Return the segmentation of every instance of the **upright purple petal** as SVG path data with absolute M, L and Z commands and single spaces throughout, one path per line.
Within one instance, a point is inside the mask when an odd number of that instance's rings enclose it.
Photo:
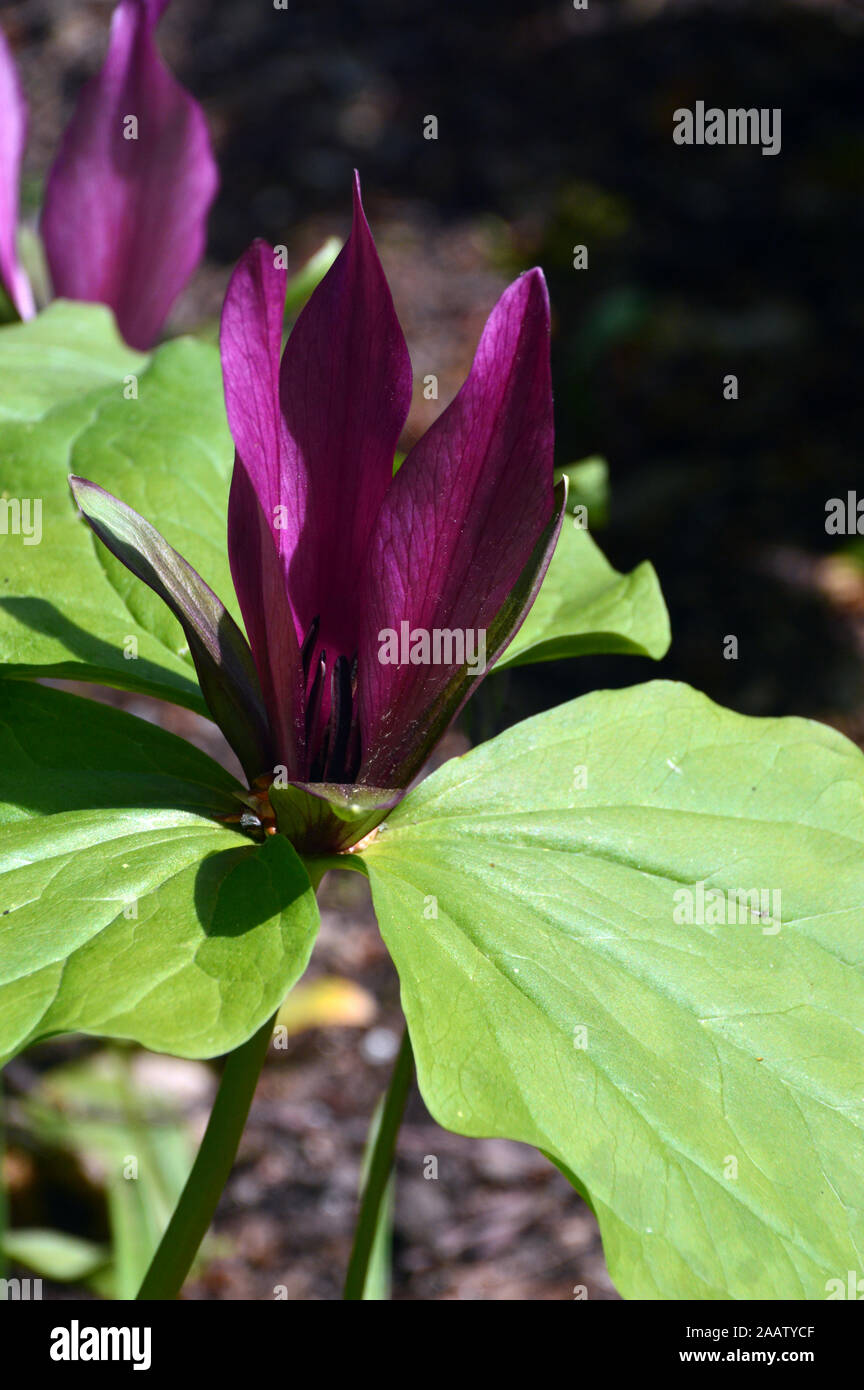
M 243 617 L 275 743 L 278 763 L 287 769 L 288 778 L 302 780 L 305 775 L 305 705 L 302 666 L 293 617 L 285 587 L 284 568 L 268 521 L 246 466 L 238 453 L 235 462 L 229 501 L 229 553 L 233 581 Z
M 0 30 L 0 280 L 22 319 L 32 317 L 35 312 L 31 287 L 18 259 L 16 243 L 18 223 L 20 167 L 26 138 L 27 111 L 14 60 L 4 35 Z
M 410 406 L 412 376 L 409 356 L 390 293 L 362 207 L 359 184 L 355 178 L 353 228 L 347 243 L 299 316 L 282 357 L 280 392 L 288 444 L 282 467 L 280 499 L 286 506 L 284 553 L 289 556 L 289 593 L 303 635 L 316 618 L 320 620 L 315 656 L 326 650 L 328 667 L 340 654 L 350 662 L 357 650 L 360 618 L 360 577 L 375 517 L 391 480 L 396 446 Z
M 360 729 L 363 760 L 358 781 L 379 786 L 398 785 L 415 772 L 433 710 L 449 709 L 450 718 L 469 693 L 458 663 L 394 665 L 380 661 L 382 630 L 434 633 L 434 629 L 476 634 L 499 631 L 494 621 L 521 580 L 530 601 L 539 581 L 526 574 L 532 554 L 541 578 L 553 536 L 553 423 L 549 346 L 549 307 L 544 277 L 533 269 L 506 290 L 488 319 L 468 378 L 459 395 L 412 450 L 391 485 L 376 524 L 363 582 L 364 630 L 359 659 Z M 486 650 L 487 667 L 501 652 Z
M 219 181 L 202 110 L 162 64 L 152 33 L 168 0 L 121 0 L 114 13 L 107 55 L 101 72 L 85 86 L 49 176 L 41 225 L 55 295 L 107 304 L 113 308 L 122 334 L 131 346 L 145 350 L 155 342 L 169 310 L 199 262 L 204 251 L 206 217 Z
M 279 398 L 279 376 L 287 271 L 278 264 L 275 251 L 263 240 L 255 240 L 238 263 L 228 285 L 220 324 L 220 348 L 227 415 L 232 437 L 275 538 L 278 507 L 282 493 L 283 461 L 287 445 Z
M 294 618 L 288 598 L 282 549 L 284 528 L 278 527 L 282 463 L 287 448 L 279 400 L 279 370 L 287 273 L 277 262 L 274 250 L 263 241 L 255 241 L 241 259 L 228 285 L 221 321 L 220 346 L 228 421 L 237 451 L 229 501 L 228 544 L 232 576 L 282 763 L 292 778 L 304 776 L 303 678 Z

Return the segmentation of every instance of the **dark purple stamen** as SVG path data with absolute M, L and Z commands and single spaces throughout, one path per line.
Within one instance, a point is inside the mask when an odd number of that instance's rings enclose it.
M 320 617 L 316 616 L 310 624 L 303 641 L 300 652 L 304 679 L 308 681 L 310 665 L 320 625 Z
M 326 671 L 326 651 L 322 650 L 319 657 L 314 678 L 306 697 L 305 726 L 307 746 L 314 739 L 316 726 L 320 709 L 321 699 Z
M 351 675 L 349 661 L 341 654 L 334 664 L 331 676 L 331 705 L 329 726 L 330 736 L 328 753 L 323 780 L 334 782 L 346 781 L 344 762 L 351 728 L 353 705 L 351 687 Z

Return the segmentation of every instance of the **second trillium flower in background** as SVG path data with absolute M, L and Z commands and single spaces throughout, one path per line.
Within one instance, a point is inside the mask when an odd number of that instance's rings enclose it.
M 152 33 L 169 0 L 121 0 L 114 13 L 107 54 L 101 71 L 84 87 L 48 178 L 40 226 L 55 296 L 104 303 L 114 310 L 120 331 L 130 346 L 145 350 L 153 345 L 172 305 L 204 254 L 207 215 L 219 181 L 202 110 L 162 63 Z M 0 278 L 22 319 L 34 313 L 32 289 L 17 256 L 18 184 L 26 130 L 26 107 L 9 47 L 0 32 Z
M 346 848 L 377 823 L 399 798 L 478 683 L 480 672 L 462 644 L 450 641 L 442 661 L 395 663 L 380 660 L 381 631 L 484 634 L 484 672 L 502 655 L 534 601 L 557 539 L 565 499 L 554 491 L 548 296 L 541 271 L 530 270 L 506 290 L 488 318 L 467 382 L 394 473 L 394 454 L 410 405 L 412 377 L 408 352 L 355 184 L 353 229 L 345 247 L 304 308 L 282 353 L 282 326 L 287 275 L 271 247 L 257 241 L 243 257 L 230 282 L 223 311 L 221 346 L 226 403 L 236 454 L 228 516 L 228 548 L 234 584 L 250 647 L 212 593 L 142 519 L 89 482 L 72 480 L 81 511 L 107 546 L 169 602 L 184 626 L 210 708 L 242 760 L 251 784 L 266 785 L 279 829 L 307 852 Z

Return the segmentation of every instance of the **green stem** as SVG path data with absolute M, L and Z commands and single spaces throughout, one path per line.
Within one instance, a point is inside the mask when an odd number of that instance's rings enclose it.
M 137 1300 L 169 1300 L 177 1297 L 210 1224 L 220 1197 L 230 1174 L 275 1024 L 275 1014 L 243 1045 L 228 1055 L 206 1131 L 187 1182 L 137 1295 Z M 319 865 L 306 864 L 312 886 L 316 893 L 329 862 Z
M 388 1087 L 361 1197 L 359 1215 L 345 1283 L 344 1300 L 355 1301 L 363 1300 L 368 1268 L 376 1234 L 381 1206 L 384 1199 L 391 1171 L 396 1141 L 414 1070 L 413 1055 L 409 1035 L 406 1027 Z
M 259 1075 L 274 1029 L 275 1015 L 245 1043 L 228 1056 L 205 1134 L 187 1182 L 138 1293 L 137 1300 L 168 1300 L 177 1297 L 211 1221 L 231 1170 L 256 1087 Z

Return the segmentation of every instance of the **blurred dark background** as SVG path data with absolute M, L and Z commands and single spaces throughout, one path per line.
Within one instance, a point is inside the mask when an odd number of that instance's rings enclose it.
M 859 356 L 864 325 L 860 264 L 864 239 L 864 6 L 832 0 L 793 3 L 723 0 L 591 0 L 583 11 L 569 1 L 291 0 L 283 11 L 267 0 L 174 0 L 159 30 L 164 55 L 207 111 L 222 172 L 222 190 L 212 216 L 209 256 L 174 316 L 177 331 L 213 321 L 232 262 L 256 234 L 287 245 L 296 266 L 329 234 L 348 231 L 351 169 L 359 166 L 369 215 L 409 341 L 417 378 L 434 371 L 442 383 L 439 403 L 416 400 L 407 434 L 415 437 L 463 380 L 484 318 L 506 281 L 531 264 L 542 264 L 550 283 L 559 463 L 601 453 L 611 468 L 610 516 L 598 540 L 619 570 L 651 558 L 670 606 L 674 646 L 660 665 L 619 657 L 560 663 L 507 676 L 505 722 L 599 686 L 631 684 L 660 674 L 689 681 L 723 703 L 752 714 L 811 714 L 864 739 L 864 573 L 856 541 L 825 534 L 825 502 L 861 485 Z M 421 1182 L 397 1218 L 397 1295 L 405 1297 L 566 1297 L 581 1277 L 596 1298 L 612 1296 L 586 1214 L 559 1175 L 519 1168 L 522 1150 L 495 1145 L 475 1161 L 467 1141 L 444 1137 L 456 1154 L 446 1202 Z M 79 85 L 101 62 L 111 5 L 94 0 L 28 0 L 0 5 L 0 20 L 14 47 L 32 110 L 24 196 L 31 209 Z M 773 158 L 752 147 L 680 147 L 672 141 L 672 113 L 701 99 L 709 106 L 782 109 L 782 150 Z M 371 1061 L 349 1102 L 334 1093 L 333 1069 L 350 1083 L 357 1049 L 340 1034 L 323 1042 L 298 1039 L 293 1063 L 338 1130 L 340 1106 L 371 1106 L 382 1079 Z M 342 960 L 333 927 L 331 967 L 351 973 L 388 969 L 370 942 Z M 330 1274 L 315 1266 L 291 1297 L 332 1297 Z M 428 1119 L 417 1099 L 407 1146 L 423 1150 Z M 225 1284 L 199 1296 L 244 1296 L 223 1270 Z M 573 269 L 573 247 L 588 246 L 589 269 Z M 723 400 L 723 378 L 738 377 L 739 400 Z M 428 115 L 438 117 L 438 140 L 423 139 Z M 728 635 L 738 637 L 738 660 L 723 658 Z M 327 1201 L 305 1169 L 310 1201 Z M 286 1235 L 284 1258 L 298 1257 Z
M 731 706 L 759 714 L 798 712 L 854 724 L 861 695 L 858 572 L 853 564 L 819 564 L 841 547 L 825 533 L 825 501 L 858 485 L 859 356 L 864 313 L 859 265 L 864 231 L 864 5 L 818 0 L 802 3 L 594 0 L 578 11 L 570 1 L 442 0 L 292 0 L 280 11 L 268 0 L 173 0 L 159 29 L 163 52 L 208 112 L 224 181 L 211 221 L 210 260 L 179 307 L 176 328 L 217 313 L 229 266 L 256 234 L 288 245 L 295 265 L 329 233 L 347 231 L 350 170 L 359 166 L 370 215 L 408 335 L 417 377 L 434 370 L 441 380 L 442 401 L 418 404 L 410 425 L 415 433 L 459 386 L 485 315 L 505 280 L 532 263 L 543 265 L 551 285 L 559 462 L 602 453 L 611 465 L 611 515 L 602 543 L 619 569 L 651 557 L 670 603 L 674 641 L 662 673 L 690 681 Z M 32 205 L 80 83 L 101 61 L 111 4 L 88 0 L 30 0 L 0 6 L 0 16 L 16 50 L 32 107 L 26 193 Z M 701 98 L 708 106 L 782 109 L 782 150 L 772 158 L 749 146 L 681 147 L 672 141 L 672 112 Z M 618 658 L 572 663 L 512 679 L 514 713 L 594 687 L 651 678 L 657 667 Z M 572 269 L 572 247 L 589 247 L 589 270 Z M 723 400 L 723 377 L 738 376 L 739 400 Z M 738 661 L 722 656 L 726 634 L 739 637 Z M 438 140 L 424 140 L 424 117 L 438 119 Z

